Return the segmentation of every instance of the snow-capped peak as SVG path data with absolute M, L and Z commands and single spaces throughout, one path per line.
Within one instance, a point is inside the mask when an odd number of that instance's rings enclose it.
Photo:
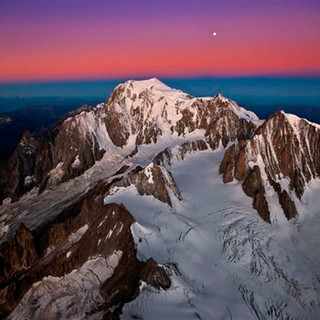
M 228 100 L 228 101 L 231 107 L 235 113 L 240 119 L 244 119 L 248 120 L 257 121 L 259 120 L 259 118 L 254 112 L 246 110 L 245 108 L 241 107 L 235 102 L 229 99 Z
M 313 126 L 319 129 L 320 127 L 320 125 L 319 124 L 308 121 L 307 119 L 301 118 L 296 115 L 288 113 L 283 112 L 285 111 L 281 111 L 279 112 L 285 116 L 285 117 L 289 122 L 291 126 L 297 129 L 299 129 L 299 128 L 301 121 L 303 121 L 308 124 Z
M 158 104 L 162 101 L 172 109 L 175 109 L 174 106 L 181 110 L 192 106 L 194 102 L 201 101 L 207 102 L 212 101 L 219 104 L 223 104 L 232 109 L 233 112 L 241 119 L 245 119 L 255 121 L 260 120 L 256 114 L 241 107 L 234 101 L 225 97 L 221 93 L 217 93 L 214 97 L 195 97 L 178 89 L 171 88 L 156 78 L 150 78 L 152 79 L 140 80 L 129 80 L 124 83 L 117 86 L 111 98 L 115 95 L 118 95 L 118 101 L 125 99 L 127 108 L 131 108 L 134 104 L 135 106 L 142 103 L 135 101 L 141 99 L 149 102 L 151 106 Z M 126 100 L 133 100 L 133 102 L 128 101 Z
M 259 119 L 255 114 L 240 107 L 233 101 L 218 94 L 214 97 L 196 98 L 179 90 L 171 88 L 155 78 L 145 80 L 130 80 L 118 86 L 114 91 L 106 105 L 107 111 L 107 129 L 115 144 L 122 147 L 130 137 L 136 136 L 138 144 L 148 144 L 157 141 L 160 136 L 165 136 L 170 137 L 174 135 L 185 137 L 200 130 L 204 133 L 209 130 L 210 124 L 215 123 L 218 119 L 220 124 L 228 122 L 228 127 L 234 121 L 239 121 L 233 117 L 235 116 L 239 119 L 245 119 L 252 122 Z M 114 127 L 115 122 L 117 128 L 109 128 L 110 126 Z M 225 112 L 228 108 L 231 112 Z M 119 136 L 119 139 L 114 137 Z
M 125 86 L 133 87 L 137 89 L 143 90 L 152 88 L 157 91 L 176 91 L 165 84 L 158 79 L 156 78 L 149 78 L 151 79 L 141 80 L 129 80 L 124 83 Z
M 121 85 L 125 91 L 125 92 L 129 92 L 133 95 L 138 95 L 138 96 L 142 93 L 147 93 L 153 96 L 155 100 L 164 99 L 164 98 L 172 102 L 178 100 L 188 100 L 192 97 L 186 93 L 180 90 L 172 88 L 168 86 L 155 77 L 150 79 L 142 80 L 129 80 L 125 82 L 125 83 Z
M 231 108 L 236 115 L 241 119 L 251 120 L 254 121 L 258 121 L 259 119 L 257 115 L 253 112 L 247 110 L 242 107 L 241 107 L 234 101 L 223 96 L 222 94 L 218 93 L 212 98 L 216 101 L 219 101 L 223 103 L 227 104 L 227 106 Z
M 229 99 L 228 99 L 221 94 L 222 93 L 218 93 L 216 94 L 215 94 L 214 98 L 215 100 L 219 100 L 223 102 L 229 102 Z

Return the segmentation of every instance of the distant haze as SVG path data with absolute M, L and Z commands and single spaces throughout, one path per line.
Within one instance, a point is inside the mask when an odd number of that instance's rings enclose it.
M 218 92 L 237 101 L 238 103 L 247 105 L 268 106 L 272 106 L 276 105 L 281 106 L 320 107 L 320 78 L 266 78 L 248 77 L 246 78 L 200 78 L 160 79 L 168 85 L 186 92 L 198 97 L 207 96 L 213 96 Z M 28 83 L 0 85 L 0 112 L 7 112 L 35 104 L 58 104 L 59 101 L 68 98 L 76 99 L 80 103 L 87 103 L 105 101 L 109 96 L 118 84 L 125 81 L 125 79 L 117 79 L 113 80 L 85 81 L 80 81 L 37 83 Z

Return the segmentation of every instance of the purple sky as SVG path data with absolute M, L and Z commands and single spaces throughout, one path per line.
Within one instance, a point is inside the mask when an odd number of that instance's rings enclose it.
M 285 75 L 320 75 L 320 1 L 239 1 L 126 1 L 70 0 L 42 1 L 36 0 L 8 1 L 0 0 L 0 81 L 45 79 L 66 79 L 141 76 L 264 75 L 276 74 Z M 217 31 L 217 37 L 212 36 L 213 31 Z

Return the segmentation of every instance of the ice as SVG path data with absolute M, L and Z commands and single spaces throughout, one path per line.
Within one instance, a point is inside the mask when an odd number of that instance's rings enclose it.
M 77 155 L 73 163 L 72 164 L 72 168 L 74 168 L 78 167 L 81 163 L 79 157 L 79 155 Z
M 70 235 L 68 239 L 68 240 L 70 243 L 74 243 L 80 240 L 80 239 L 88 229 L 89 228 L 88 224 L 86 224 L 80 228 L 75 232 Z
M 152 163 L 146 167 L 144 172 L 146 175 L 148 179 L 148 182 L 149 184 L 153 184 L 154 183 L 152 171 L 153 165 L 153 163 Z
M 107 216 L 105 216 L 103 220 L 99 223 L 98 228 L 100 228 L 105 222 L 107 218 Z

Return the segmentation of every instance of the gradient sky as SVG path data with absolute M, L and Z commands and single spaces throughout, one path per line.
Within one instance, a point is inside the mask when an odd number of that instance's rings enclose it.
M 39 80 L 80 79 L 157 76 L 161 77 L 206 76 L 283 75 L 320 75 L 320 1 L 274 0 L 265 1 L 257 0 L 245 1 L 157 0 L 119 0 L 115 1 L 101 0 L 0 0 L 0 82 Z M 217 37 L 212 36 L 213 31 L 217 31 Z

